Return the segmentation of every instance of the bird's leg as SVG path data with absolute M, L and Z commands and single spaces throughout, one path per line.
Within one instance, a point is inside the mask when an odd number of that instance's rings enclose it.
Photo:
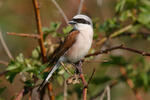
M 82 70 L 82 61 L 78 61 L 80 62 L 76 63 L 76 70 L 77 68 L 76 73 L 79 74 L 80 78 L 81 79 L 84 86 L 83 89 L 83 100 L 86 100 L 87 96 L 87 89 L 88 85 L 84 77 Z
M 79 75 L 83 73 L 82 70 L 82 61 L 80 61 L 75 64 L 76 70 L 76 74 L 80 74 Z

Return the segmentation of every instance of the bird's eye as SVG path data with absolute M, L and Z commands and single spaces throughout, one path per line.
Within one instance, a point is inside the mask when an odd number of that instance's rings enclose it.
M 85 20 L 86 19 L 71 19 L 74 21 L 78 23 L 86 24 L 90 24 L 90 22 Z

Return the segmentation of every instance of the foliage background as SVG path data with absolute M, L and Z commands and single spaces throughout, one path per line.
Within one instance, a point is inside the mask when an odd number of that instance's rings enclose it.
M 90 51 L 92 52 L 96 50 L 103 49 L 115 46 L 123 43 L 127 46 L 138 50 L 142 50 L 149 53 L 150 48 L 149 44 L 150 24 L 150 0 L 103 0 L 101 4 L 97 3 L 102 0 L 85 0 L 86 12 L 83 12 L 88 15 L 92 18 L 94 22 L 95 32 L 95 41 L 93 44 L 93 48 L 95 48 Z M 127 76 L 131 79 L 142 96 L 144 100 L 149 100 L 150 96 L 149 92 L 150 78 L 149 80 L 150 68 L 149 57 L 144 57 L 138 54 L 133 53 L 126 51 L 120 50 L 116 50 L 107 55 L 101 55 L 93 59 L 101 62 L 88 62 L 84 63 L 83 70 L 88 81 L 94 66 L 96 70 L 95 74 L 89 86 L 88 97 L 90 97 L 94 95 L 106 86 L 110 81 L 116 79 L 120 81 L 116 86 L 111 89 L 111 96 L 112 100 L 126 100 L 128 99 L 133 100 L 137 100 L 131 88 L 130 89 L 125 80 L 121 75 L 119 67 L 124 66 L 127 72 Z M 3 33 L 3 36 L 13 56 L 14 57 L 19 56 L 18 61 L 20 63 L 23 55 L 17 56 L 22 53 L 26 59 L 32 56 L 37 57 L 36 52 L 32 52 L 37 46 L 37 40 L 28 38 L 7 35 L 6 32 L 27 33 L 36 33 L 36 28 L 34 15 L 32 1 L 30 0 L 0 0 L 0 27 Z M 40 0 L 40 7 L 42 22 L 44 32 L 49 31 L 51 35 L 56 36 L 54 38 L 50 37 L 54 43 L 58 43 L 58 39 L 55 38 L 58 37 L 65 36 L 63 35 L 58 35 L 58 33 L 65 33 L 65 31 L 62 31 L 66 25 L 61 15 L 54 5 L 50 0 Z M 0 78 L 1 82 L 0 88 L 7 87 L 0 95 L 0 99 L 4 100 L 8 100 L 15 95 L 21 90 L 25 83 L 20 82 L 22 75 L 18 74 L 11 84 L 4 76 Z M 56 0 L 60 5 L 69 19 L 76 14 L 78 8 L 79 2 L 72 0 Z M 101 46 L 95 46 L 96 42 L 104 37 L 108 37 L 116 31 L 121 29 L 130 24 L 134 26 L 131 29 L 123 33 L 115 38 L 111 39 Z M 72 86 L 68 86 L 68 95 L 69 93 L 68 99 L 73 98 L 76 100 L 80 97 L 81 87 L 80 85 L 76 85 Z M 58 78 L 59 81 L 54 80 L 53 83 L 55 91 L 54 92 L 57 96 L 57 100 L 62 100 L 63 94 L 63 86 Z M 0 44 L 0 60 L 10 61 L 7 56 L 2 46 Z M 4 65 L 0 65 L 0 72 L 2 72 L 7 68 Z M 57 23 L 54 22 L 61 22 L 60 28 L 58 30 L 55 26 Z M 12 67 L 6 69 L 8 70 L 12 71 Z M 106 63 L 102 61 L 107 60 L 107 63 Z M 29 59 L 25 62 L 31 61 Z M 50 29 L 54 27 L 54 30 Z M 39 77 L 43 77 L 40 74 Z M 33 72 L 32 68 L 30 71 Z M 35 70 L 39 70 L 38 68 Z M 55 25 L 51 24 L 54 23 Z M 27 97 L 24 98 L 27 99 Z

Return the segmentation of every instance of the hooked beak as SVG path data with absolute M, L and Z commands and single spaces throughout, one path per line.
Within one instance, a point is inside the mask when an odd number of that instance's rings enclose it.
M 76 22 L 72 20 L 71 21 L 70 19 L 69 24 L 73 25 L 77 23 Z

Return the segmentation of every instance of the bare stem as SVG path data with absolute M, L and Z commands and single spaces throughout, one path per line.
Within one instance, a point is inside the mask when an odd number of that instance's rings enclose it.
M 44 41 L 43 36 L 42 27 L 40 15 L 39 4 L 37 0 L 32 0 L 33 2 L 34 9 L 37 26 L 37 29 L 38 33 L 40 36 L 39 42 L 41 50 L 41 51 L 43 62 L 46 62 L 46 50 L 44 46 Z
M 80 3 L 78 8 L 78 12 L 76 13 L 80 14 L 82 11 L 84 0 L 80 0 Z
M 81 72 L 80 77 L 84 86 L 83 89 L 83 100 L 87 100 L 87 83 L 85 79 L 83 74 Z
M 108 38 L 111 39 L 109 38 L 113 38 L 119 35 L 120 35 L 125 32 L 132 28 L 134 26 L 131 24 L 129 25 L 128 25 L 121 29 L 116 31 L 117 32 L 112 33 L 109 37 L 105 37 L 98 41 L 96 44 L 99 45 L 103 44 Z
M 6 66 L 8 66 L 8 62 L 0 60 L 0 64 L 2 64 Z
M 65 77 L 64 80 L 64 100 L 67 100 L 67 85 Z
M 16 36 L 27 37 L 38 39 L 40 39 L 40 36 L 37 34 L 30 34 L 22 33 L 18 33 L 10 32 L 12 33 L 7 32 L 8 35 L 12 35 Z
M 3 38 L 1 30 L 0 31 L 0 40 L 2 44 L 2 46 L 3 46 L 5 51 L 10 59 L 13 59 L 13 57 L 8 48 Z
M 100 96 L 104 93 L 105 89 L 104 89 L 99 92 L 94 96 L 89 99 L 92 100 L 93 100 Z M 115 85 L 119 82 L 115 80 L 113 81 L 109 84 L 109 89 L 110 89 L 115 86 Z
M 66 23 L 67 25 L 68 23 L 68 19 L 66 15 L 59 5 L 56 1 L 57 0 L 52 0 L 52 1 L 60 13 L 63 17 Z
M 121 49 L 129 51 L 140 54 L 144 56 L 150 56 L 150 53 L 149 53 L 142 51 L 130 48 L 126 47 L 125 46 L 121 44 L 122 45 L 117 46 L 104 50 L 100 51 L 90 54 L 86 55 L 85 57 L 95 56 L 101 54 L 107 53 L 114 50 L 119 49 Z

